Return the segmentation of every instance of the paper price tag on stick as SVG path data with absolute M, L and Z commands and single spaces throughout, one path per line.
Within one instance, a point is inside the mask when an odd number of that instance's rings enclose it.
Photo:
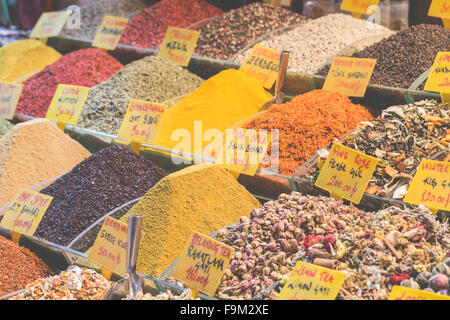
M 23 88 L 23 84 L 15 84 L 3 82 L 0 82 L 0 116 L 8 120 L 12 120 L 14 117 L 15 111 Z
M 352 12 L 352 14 L 355 18 L 359 18 L 363 15 L 372 14 L 374 13 L 370 12 L 370 8 L 372 8 L 378 6 L 380 0 L 343 0 L 343 1 L 340 8 L 343 12 L 344 11 Z
M 54 37 L 58 36 L 61 31 L 66 23 L 70 15 L 68 11 L 59 11 L 55 12 L 46 12 L 42 14 L 37 22 L 34 27 L 30 35 L 30 38 L 44 38 Z
M 439 92 L 450 93 L 450 52 L 439 52 L 436 57 L 435 61 L 434 61 L 430 75 L 428 78 L 424 88 L 427 91 Z
M 276 50 L 256 44 L 253 48 L 250 54 L 242 65 L 240 70 L 245 72 L 248 75 L 259 80 L 266 89 L 271 89 L 278 76 L 280 56 L 280 52 Z
M 450 296 L 439 295 L 434 293 L 399 286 L 394 286 L 388 299 L 389 300 L 450 300 Z
M 188 66 L 200 35 L 199 31 L 188 30 L 179 28 L 172 27 L 168 27 L 166 34 L 160 48 L 158 55 L 171 61 L 179 65 L 186 67 Z
M 97 32 L 91 46 L 106 50 L 114 50 L 119 42 L 125 28 L 129 20 L 126 18 L 117 17 L 108 15 L 104 18 L 100 27 Z
M 428 13 L 429 16 L 437 17 L 442 19 L 445 28 L 450 29 L 450 1 L 448 0 L 432 0 Z

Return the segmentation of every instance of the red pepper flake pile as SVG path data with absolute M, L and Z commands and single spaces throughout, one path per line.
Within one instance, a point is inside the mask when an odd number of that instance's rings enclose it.
M 164 0 L 144 10 L 140 13 L 130 19 L 120 41 L 121 44 L 144 48 L 154 49 L 158 48 L 162 41 L 169 26 L 173 27 L 184 28 L 194 23 L 210 17 L 221 15 L 224 11 L 211 5 L 203 0 Z
M 331 142 L 334 138 L 338 138 L 356 128 L 359 123 L 373 118 L 372 114 L 363 106 L 352 103 L 350 99 L 341 94 L 324 90 L 314 90 L 302 95 L 297 96 L 287 103 L 279 105 L 273 105 L 267 112 L 246 124 L 244 128 L 257 130 L 264 129 L 270 130 L 279 129 L 280 152 L 279 157 L 280 174 L 291 175 L 321 148 Z
M 47 277 L 54 274 L 53 273 L 50 268 L 38 257 L 28 249 L 20 246 L 14 242 L 0 236 L 0 297 L 25 288 L 27 284 L 42 277 Z
M 24 83 L 24 87 L 17 108 L 17 113 L 38 117 L 45 117 L 48 108 L 56 90 L 58 84 L 65 84 L 92 87 L 105 81 L 124 66 L 104 51 L 96 48 L 89 48 L 71 52 L 33 76 Z

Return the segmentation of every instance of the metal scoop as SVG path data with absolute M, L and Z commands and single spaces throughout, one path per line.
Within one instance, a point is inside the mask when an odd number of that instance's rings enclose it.
M 105 300 L 120 300 L 127 297 L 127 296 L 136 297 L 142 293 L 142 284 L 143 280 L 141 276 L 137 274 L 136 269 L 142 226 L 143 219 L 142 215 L 132 215 L 128 217 L 128 231 L 127 250 L 126 265 L 128 277 L 120 280 L 110 288 L 103 298 Z
M 289 60 L 289 55 L 290 55 L 289 51 L 282 51 L 280 57 L 279 70 L 278 79 L 276 83 L 275 95 L 276 96 L 267 102 L 262 106 L 262 110 L 267 110 L 273 104 L 279 104 L 283 103 L 284 99 L 284 95 L 282 91 L 285 81 L 287 68 Z

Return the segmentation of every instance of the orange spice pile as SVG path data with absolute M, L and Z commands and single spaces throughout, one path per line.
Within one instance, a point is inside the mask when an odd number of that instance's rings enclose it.
M 274 105 L 264 114 L 246 124 L 245 129 L 265 130 L 279 129 L 279 160 L 280 174 L 291 175 L 319 149 L 324 147 L 335 138 L 339 137 L 356 128 L 361 121 L 367 121 L 373 118 L 372 114 L 363 106 L 352 103 L 350 99 L 341 94 L 324 90 L 314 90 L 294 98 L 290 101 L 281 105 Z

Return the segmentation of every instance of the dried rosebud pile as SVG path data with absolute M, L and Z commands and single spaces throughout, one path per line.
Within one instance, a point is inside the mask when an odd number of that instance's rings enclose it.
M 236 251 L 217 292 L 217 297 L 224 299 L 276 299 L 284 283 L 298 260 L 336 269 L 348 275 L 338 297 L 342 299 L 387 299 L 393 285 L 425 271 L 431 272 L 433 268 L 444 261 L 450 250 L 450 235 L 447 223 L 439 224 L 432 213 L 423 207 L 412 210 L 403 210 L 393 207 L 374 213 L 365 212 L 352 205 L 348 206 L 339 201 L 326 197 L 303 196 L 295 192 L 290 195 L 282 194 L 277 201 L 268 202 L 262 208 L 254 209 L 250 218 L 243 217 L 239 224 L 219 231 L 217 240 L 233 247 Z

